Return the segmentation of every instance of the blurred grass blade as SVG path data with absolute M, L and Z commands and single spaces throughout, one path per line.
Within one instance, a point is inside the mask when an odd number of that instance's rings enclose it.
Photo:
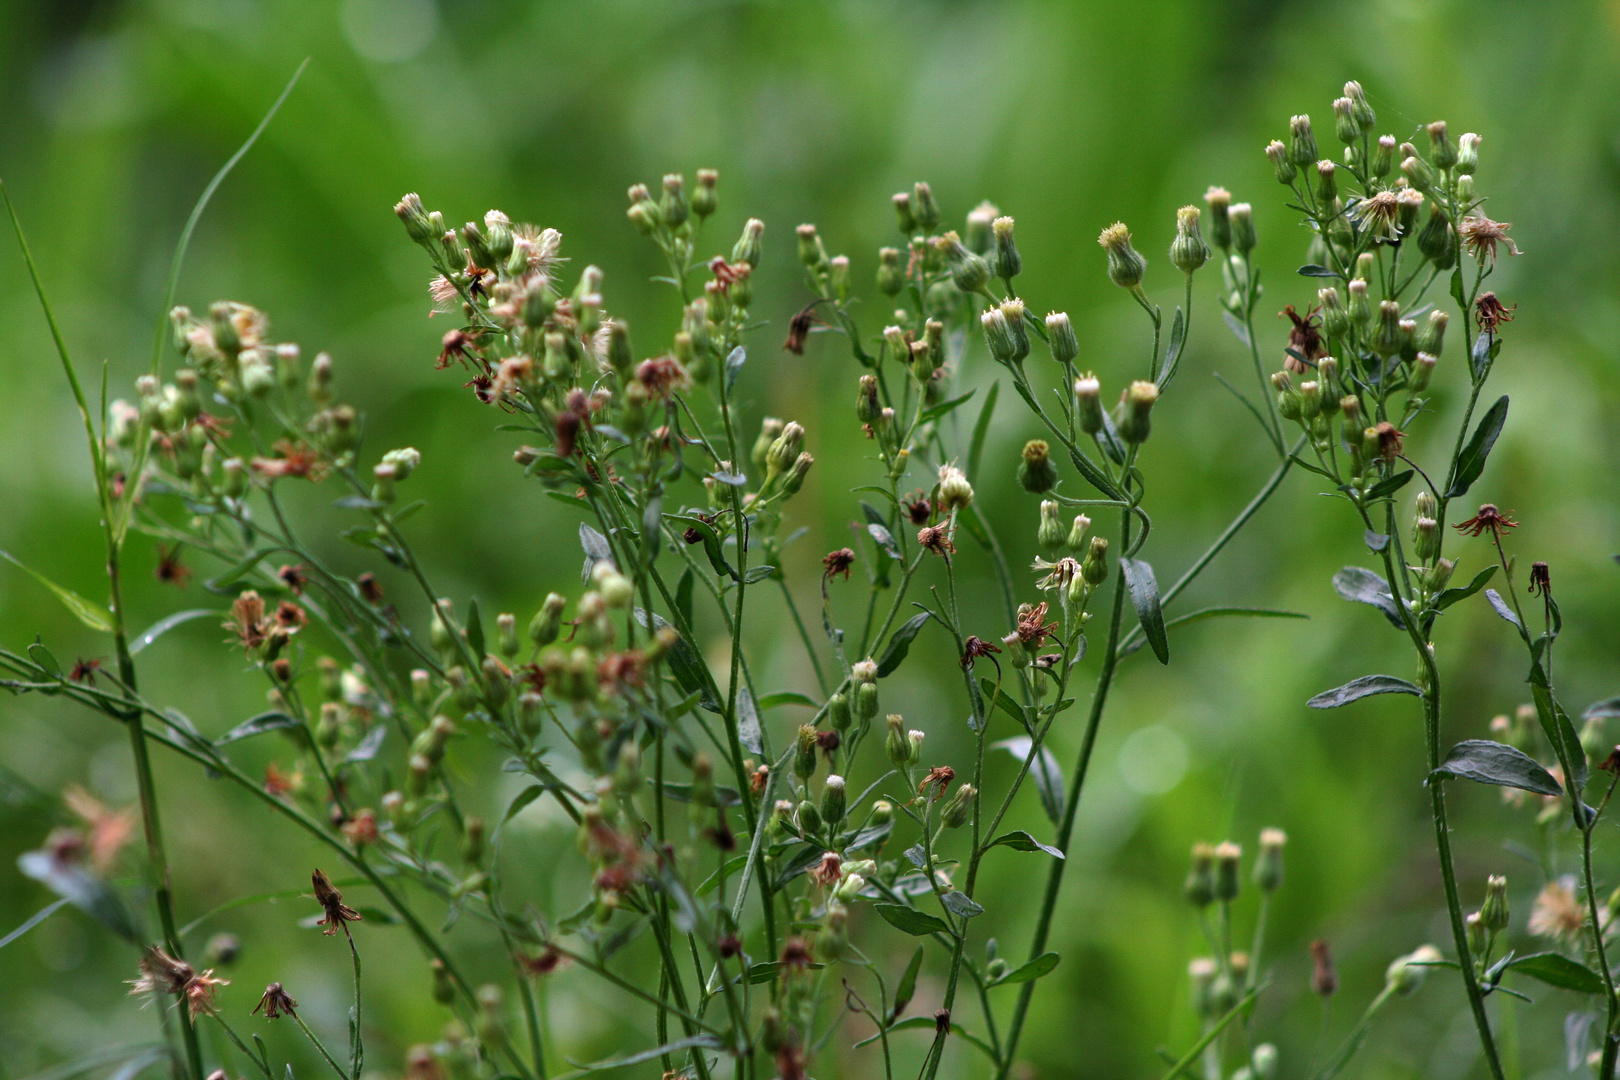
M 56 911 L 69 902 L 65 897 L 53 902 L 38 912 L 0 940 L 0 950 L 25 935 L 33 928 L 41 923 Z
M 173 614 L 160 620 L 132 640 L 129 651 L 133 655 L 137 654 L 164 634 L 175 627 L 189 621 L 212 615 L 217 616 L 223 613 L 212 609 L 192 609 Z
M 1237 1016 L 1253 1001 L 1264 985 L 1252 989 L 1224 1016 L 1207 1030 L 1199 1041 L 1192 1046 L 1171 1068 L 1164 1076 L 1163 1080 L 1173 1080 L 1182 1075 L 1194 1075 L 1189 1071 L 1192 1064 L 1209 1044 L 1214 1041 L 1229 1023 Z
M 3 550 L 0 550 L 0 557 L 16 566 L 54 593 L 65 606 L 88 627 L 107 634 L 114 629 L 109 613 L 78 594 L 52 581 Z

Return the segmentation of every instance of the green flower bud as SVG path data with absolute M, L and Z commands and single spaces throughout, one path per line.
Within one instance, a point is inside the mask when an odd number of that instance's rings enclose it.
M 796 422 L 789 422 L 784 427 L 781 435 L 771 444 L 766 456 L 767 479 L 772 478 L 791 467 L 801 451 L 804 438 L 804 429 Z
M 924 232 L 932 232 L 941 221 L 940 212 L 929 185 L 924 182 L 918 182 L 914 185 L 911 201 L 911 211 L 917 228 Z
M 990 307 L 981 316 L 981 325 L 984 331 L 989 352 L 993 359 L 1002 364 L 1012 364 L 1017 352 L 1017 344 L 1007 318 L 1000 307 Z
M 1077 338 L 1068 315 L 1063 312 L 1052 312 L 1045 317 L 1045 325 L 1047 330 L 1048 346 L 1054 359 L 1062 364 L 1070 364 L 1076 359 L 1080 350 Z
M 814 462 L 813 456 L 807 452 L 801 452 L 795 459 L 793 463 L 782 477 L 781 487 L 784 497 L 790 497 L 797 494 L 801 489 L 808 473 Z
M 1478 150 L 1481 138 L 1478 134 L 1470 132 L 1459 137 L 1457 151 L 1457 158 L 1454 168 L 1459 176 L 1471 176 L 1476 173 L 1478 162 Z
M 816 729 L 809 725 L 801 725 L 797 734 L 793 767 L 794 774 L 803 782 L 816 772 L 817 762 Z
M 1281 141 L 1272 140 L 1265 149 L 1265 154 L 1274 166 L 1274 173 L 1279 183 L 1290 187 L 1298 176 L 1298 168 L 1289 155 L 1286 147 Z
M 1089 435 L 1096 436 L 1104 427 L 1103 409 L 1100 400 L 1100 381 L 1093 373 L 1087 372 L 1075 380 L 1074 387 L 1078 422 L 1082 431 Z
M 1241 847 L 1229 841 L 1217 845 L 1214 850 L 1214 894 L 1216 899 L 1226 902 L 1235 899 L 1239 892 Z
M 1386 974 L 1386 985 L 1402 996 L 1409 996 L 1420 988 L 1427 975 L 1430 966 L 1444 958 L 1436 947 L 1426 944 L 1411 953 L 1396 959 L 1388 968 Z
M 1081 567 L 1083 579 L 1090 585 L 1094 587 L 1106 580 L 1108 575 L 1107 553 L 1109 544 L 1105 537 L 1094 536 L 1091 540 L 1089 549 Z
M 1184 896 L 1194 907 L 1201 908 L 1208 906 L 1214 900 L 1214 848 L 1205 842 L 1193 845 L 1189 873 L 1184 886 Z
M 1351 326 L 1365 334 L 1371 329 L 1375 318 L 1368 291 L 1367 281 L 1362 278 L 1354 278 L 1348 284 L 1349 299 L 1348 312 Z
M 449 1005 L 455 1001 L 457 994 L 456 985 L 442 961 L 436 958 L 430 961 L 430 966 L 432 974 L 432 998 L 441 1005 Z
M 1449 137 L 1446 121 L 1435 121 L 1425 126 L 1431 145 L 1431 159 L 1435 168 L 1443 171 L 1451 169 L 1458 163 L 1458 152 Z
M 896 211 L 898 228 L 905 236 L 910 237 L 917 232 L 917 222 L 912 209 L 912 197 L 910 192 L 898 192 L 891 198 Z
M 1331 160 L 1324 160 L 1316 163 L 1317 185 L 1317 194 L 1320 201 L 1325 204 L 1332 204 L 1338 195 L 1336 173 L 1337 167 Z
M 937 506 L 949 515 L 966 508 L 972 501 L 974 496 L 973 488 L 961 470 L 951 465 L 940 466 L 939 475 Z
M 1294 115 L 1290 121 L 1290 157 L 1296 166 L 1302 169 L 1307 168 L 1320 158 L 1320 152 L 1311 125 L 1309 115 Z
M 771 446 L 781 435 L 785 425 L 781 419 L 774 417 L 766 417 L 762 420 L 760 432 L 752 448 L 750 457 L 755 467 L 761 470 L 766 470 L 768 456 Z
M 1400 325 L 1400 306 L 1396 301 L 1386 300 L 1380 303 L 1378 309 L 1378 325 L 1373 335 L 1372 346 L 1377 353 L 1386 358 L 1398 354 L 1401 350 L 1405 337 Z
M 877 715 L 879 702 L 878 695 L 878 686 L 874 683 L 858 683 L 854 689 L 853 713 L 856 720 L 864 724 Z
M 963 242 L 974 253 L 987 257 L 991 255 L 993 244 L 993 223 L 1000 215 L 999 209 L 988 201 L 984 201 L 966 214 Z
M 1087 516 L 1083 514 L 1074 517 L 1069 531 L 1065 539 L 1066 545 L 1071 553 L 1079 555 L 1086 546 L 1086 535 L 1092 520 Z
M 428 214 L 425 210 L 419 196 L 415 193 L 407 193 L 394 207 L 394 211 L 404 224 L 407 234 L 412 241 L 422 245 L 430 243 L 436 235 Z
M 548 594 L 539 610 L 529 624 L 528 632 L 531 640 L 537 647 L 544 647 L 556 641 L 560 630 L 562 612 L 566 604 L 566 598 L 554 592 Z
M 1229 212 L 1234 246 L 1238 252 L 1246 255 L 1257 246 L 1257 236 L 1253 222 L 1250 203 L 1238 203 L 1231 206 Z
M 1182 206 L 1177 212 L 1176 236 L 1171 245 L 1169 253 L 1170 261 L 1187 275 L 1193 274 L 1210 258 L 1210 252 L 1203 240 L 1199 226 L 1201 211 L 1195 206 Z
M 1014 240 L 1014 218 L 1006 216 L 995 218 L 993 223 L 994 245 L 995 254 L 994 271 L 997 276 L 1005 280 L 1015 277 L 1021 272 L 1022 262 Z
M 1449 323 L 1449 315 L 1443 310 L 1436 308 L 1430 312 L 1428 318 L 1418 329 L 1415 344 L 1420 353 L 1426 353 L 1438 358 L 1442 351 L 1445 331 Z
M 1493 936 L 1501 933 L 1508 928 L 1510 916 L 1505 877 L 1498 875 L 1490 875 L 1487 880 L 1485 900 L 1480 910 L 1485 929 Z
M 1409 144 L 1403 144 L 1400 150 L 1406 154 L 1400 164 L 1401 171 L 1412 188 L 1427 195 L 1433 193 L 1437 179 L 1434 169 L 1430 164 L 1416 155 L 1415 149 Z
M 1255 1080 L 1274 1080 L 1277 1074 L 1279 1056 L 1277 1049 L 1273 1044 L 1265 1043 L 1256 1047 L 1251 1057 L 1251 1066 L 1254 1072 Z
M 699 169 L 696 174 L 697 186 L 691 197 L 691 209 L 702 220 L 716 211 L 718 204 L 717 186 L 718 172 L 712 169 Z
M 1060 517 L 1061 508 L 1059 503 L 1045 499 L 1040 505 L 1040 521 L 1037 532 L 1038 544 L 1049 552 L 1055 554 L 1065 546 L 1067 535 Z
M 1435 263 L 1436 267 L 1443 270 L 1451 266 L 1455 258 L 1455 245 L 1454 230 L 1444 210 L 1436 203 L 1431 203 L 1429 218 L 1417 235 L 1417 247 L 1423 256 Z
M 824 782 L 820 807 L 821 817 L 830 828 L 835 829 L 842 823 L 846 812 L 846 783 L 842 776 L 830 775 Z
M 742 234 L 732 249 L 731 260 L 733 264 L 746 263 L 756 270 L 759 266 L 762 253 L 762 236 L 765 226 L 760 219 L 750 218 L 745 224 Z
M 957 788 L 947 803 L 941 814 L 942 824 L 948 828 L 959 828 L 969 821 L 978 792 L 973 785 L 965 783 Z
M 796 809 L 795 817 L 798 828 L 802 836 L 811 837 L 821 833 L 823 823 L 820 812 L 816 805 L 808 800 L 804 800 L 799 803 Z
M 846 695 L 841 692 L 836 692 L 828 699 L 827 708 L 828 719 L 833 729 L 841 734 L 846 733 L 852 725 L 852 716 L 850 706 Z
M 910 749 L 903 725 L 903 718 L 896 714 L 890 714 L 886 719 L 885 754 L 889 761 L 897 768 L 903 770 L 910 763 Z
M 1335 125 L 1335 136 L 1346 145 L 1356 143 L 1362 134 L 1362 130 L 1355 116 L 1354 104 L 1349 97 L 1341 97 L 1333 101 Z
M 882 410 L 878 392 L 879 387 L 875 376 L 869 374 L 860 376 L 856 407 L 857 419 L 864 424 L 870 424 L 877 420 Z
M 1204 957 L 1194 959 L 1189 963 L 1188 970 L 1191 985 L 1192 1005 L 1194 1013 L 1202 1019 L 1209 1020 L 1219 1015 L 1215 1006 L 1213 991 L 1219 971 L 1218 965 L 1213 958 Z
M 1145 261 L 1132 245 L 1128 228 L 1121 222 L 1117 222 L 1100 233 L 1098 243 L 1106 250 L 1108 273 L 1113 283 L 1123 288 L 1136 288 L 1140 286 L 1145 272 Z
M 950 269 L 953 284 L 962 292 L 975 293 L 982 291 L 990 279 L 991 269 L 985 259 L 968 249 L 961 241 L 959 234 L 952 230 L 933 240 L 935 250 L 944 257 Z
M 1385 135 L 1378 139 L 1373 155 L 1371 170 L 1373 177 L 1381 179 L 1390 173 L 1394 165 L 1396 146 L 1396 141 L 1393 136 Z
M 898 295 L 905 287 L 905 271 L 901 262 L 899 249 L 886 247 L 879 250 L 879 266 L 877 274 L 877 285 L 880 292 L 891 297 Z
M 1260 833 L 1259 852 L 1253 871 L 1255 884 L 1265 893 L 1273 893 L 1282 885 L 1284 873 L 1283 849 L 1286 843 L 1286 835 L 1281 829 L 1267 828 Z
M 1146 441 L 1151 432 L 1151 411 L 1159 395 L 1159 388 L 1154 382 L 1133 381 L 1123 394 L 1115 418 L 1116 425 L 1120 438 L 1130 444 L 1138 444 Z
M 1231 196 L 1226 189 L 1213 186 L 1206 190 L 1205 200 L 1210 216 L 1210 236 L 1216 247 L 1224 251 L 1231 248 L 1233 241 L 1233 234 L 1230 219 Z
M 1018 481 L 1025 491 L 1035 494 L 1042 494 L 1051 490 L 1059 480 L 1055 464 L 1051 461 L 1049 447 L 1045 441 L 1037 439 L 1026 442 L 1017 472 Z

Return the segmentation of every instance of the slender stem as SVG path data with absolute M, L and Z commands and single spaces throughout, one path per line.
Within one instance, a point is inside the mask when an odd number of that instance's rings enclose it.
M 351 1043 L 351 1080 L 359 1080 L 364 1059 L 363 1042 L 361 1031 L 362 969 L 360 955 L 347 923 L 342 923 L 352 957 L 354 985 L 354 999 L 350 1019 Z
M 338 1062 L 330 1052 L 300 1016 L 295 1013 L 289 1013 L 320 1054 L 342 1080 L 348 1080 L 348 1073 Z

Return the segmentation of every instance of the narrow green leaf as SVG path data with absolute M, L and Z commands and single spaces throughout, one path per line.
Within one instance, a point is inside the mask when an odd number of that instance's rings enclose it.
M 1328 278 L 1341 279 L 1342 275 L 1326 267 L 1316 264 L 1307 264 L 1300 267 L 1296 272 L 1301 276 L 1319 278 Z
M 1030 765 L 1029 773 L 1034 779 L 1043 808 L 1050 820 L 1055 824 L 1061 819 L 1064 807 L 1065 787 L 1060 767 L 1050 749 L 1043 745 L 1035 759 Z M 1033 744 L 1032 739 L 1025 734 L 994 743 L 997 748 L 1005 749 L 1021 761 L 1029 760 Z
M 359 763 L 374 759 L 387 735 L 388 729 L 387 725 L 379 722 L 374 724 L 360 740 L 356 746 L 344 758 L 346 763 Z
M 992 985 L 1002 985 L 1027 982 L 1041 977 L 1055 969 L 1060 961 L 1060 955 L 1054 952 L 1047 952 L 1018 967 Z
M 1436 597 L 1433 605 L 1436 610 L 1442 610 L 1480 591 L 1491 579 L 1499 567 L 1493 563 L 1483 568 L 1466 586 L 1445 589 Z
M 1245 347 L 1249 347 L 1251 343 L 1249 332 L 1242 322 L 1229 311 L 1222 309 L 1223 320 L 1229 329 Z
M 1392 495 L 1410 482 L 1415 474 L 1414 470 L 1409 469 L 1389 476 L 1375 484 L 1368 491 L 1366 497 L 1367 501 L 1374 501 Z
M 69 902 L 68 898 L 62 897 L 34 914 L 15 929 L 0 939 L 0 950 L 25 935 L 32 929 Z
M 278 711 L 268 711 L 257 715 L 231 729 L 214 740 L 216 747 L 271 731 L 302 727 L 301 721 L 285 713 Z
M 1529 976 L 1549 985 L 1589 994 L 1601 994 L 1606 989 L 1601 975 L 1584 965 L 1559 953 L 1547 952 L 1517 958 L 1507 965 L 1507 969 Z
M 30 659 L 48 676 L 55 679 L 63 679 L 63 671 L 59 662 L 51 651 L 40 642 L 36 641 L 27 646 L 27 652 Z
M 1232 617 L 1308 619 L 1309 615 L 1299 612 L 1277 609 L 1237 606 L 1203 608 L 1165 621 L 1165 630 L 1186 624 L 1213 618 Z M 1137 652 L 1147 643 L 1144 639 L 1135 639 L 1119 651 L 1121 657 Z
M 683 572 L 678 582 L 676 592 L 675 605 L 684 625 L 691 626 L 693 621 L 695 576 L 692 568 L 688 566 Z
M 1380 694 L 1399 693 L 1421 696 L 1421 690 L 1412 683 L 1388 675 L 1371 675 L 1361 677 L 1341 686 L 1314 696 L 1307 703 L 1309 707 L 1320 709 L 1335 708 L 1366 697 Z
M 472 597 L 468 603 L 466 618 L 466 638 L 475 661 L 481 662 L 486 654 L 484 631 L 482 625 L 480 608 L 476 597 Z
M 1161 391 L 1169 384 L 1176 372 L 1180 355 L 1184 347 L 1186 336 L 1186 318 L 1182 309 L 1177 307 L 1175 313 L 1164 359 L 1157 380 Z
M 974 396 L 977 390 L 971 390 L 965 394 L 930 407 L 921 414 L 919 423 L 926 423 L 942 418 L 964 404 Z
M 747 687 L 741 687 L 736 694 L 736 716 L 739 741 L 744 748 L 756 755 L 763 753 L 763 733 L 759 717 L 751 694 Z
M 157 622 L 130 641 L 130 655 L 138 654 L 168 631 L 186 622 L 210 616 L 217 616 L 223 613 L 212 609 L 192 609 L 173 614 Z
M 1404 629 L 1400 611 L 1383 578 L 1373 572 L 1360 567 L 1344 567 L 1332 577 L 1332 586 L 1343 599 L 1373 606 L 1383 612 L 1387 620 L 1397 629 Z
M 950 934 L 950 929 L 944 921 L 937 917 L 900 904 L 886 903 L 879 903 L 873 905 L 878 914 L 897 929 L 912 936 L 924 936 L 934 933 Z
M 570 1058 L 564 1057 L 578 1071 L 562 1075 L 559 1080 L 592 1072 L 618 1068 L 651 1060 L 661 1056 L 691 1049 L 707 1049 L 716 1050 L 722 1048 L 722 1044 L 716 1036 L 706 1033 L 700 1033 L 635 1053 L 590 1063 L 580 1063 Z
M 725 362 L 725 370 L 726 388 L 729 393 L 734 386 L 747 359 L 746 351 L 743 346 L 737 345 L 728 355 Z
M 982 406 L 972 433 L 967 463 L 966 474 L 971 483 L 976 481 L 987 435 L 999 394 L 999 380 L 992 383 Z
M 908 620 L 893 632 L 878 665 L 878 674 L 880 678 L 892 674 L 907 657 L 911 644 L 922 628 L 932 617 L 929 612 L 922 612 Z
M 52 581 L 23 563 L 7 552 L 0 550 L 0 557 L 22 570 L 52 592 L 65 607 L 90 629 L 105 633 L 113 632 L 113 624 L 109 614 L 105 608 L 99 607 L 76 593 Z
M 1007 846 L 1019 851 L 1029 852 L 1040 851 L 1060 860 L 1067 858 L 1063 852 L 1055 847 L 1040 842 L 1027 832 L 1022 830 L 1014 830 L 998 837 L 985 847 Z
M 1583 719 L 1608 719 L 1620 717 L 1620 696 L 1618 696 L 1593 703 L 1583 711 Z
M 1503 395 L 1490 408 L 1480 421 L 1454 466 L 1452 480 L 1446 494 L 1447 499 L 1463 496 L 1483 472 L 1488 457 L 1503 428 L 1508 410 L 1509 400 L 1508 395 Z
M 874 1035 L 858 1042 L 851 1048 L 859 1048 L 879 1040 L 883 1035 L 905 1030 L 934 1029 L 937 1022 L 933 1016 L 915 1016 L 898 1022 L 885 1029 L 884 1033 Z M 968 1032 L 959 1023 L 953 1022 L 949 1025 L 951 1033 L 960 1038 L 985 1054 L 994 1065 L 1000 1064 L 993 1050 L 983 1039 Z
M 817 708 L 817 703 L 807 695 L 798 692 L 783 691 L 764 695 L 758 700 L 757 705 L 760 710 L 767 710 L 784 705 L 798 705 L 813 708 Z
M 1143 560 L 1121 558 L 1120 564 L 1145 636 L 1161 664 L 1167 664 L 1169 659 L 1169 648 L 1158 588 L 1151 566 Z
M 920 944 L 913 954 L 896 987 L 894 1001 L 887 1020 L 892 1024 L 906 1008 L 914 996 L 918 977 L 924 954 L 924 947 Z
M 1482 783 L 1516 788 L 1548 796 L 1560 796 L 1564 792 L 1554 777 L 1536 761 L 1514 747 L 1488 740 L 1466 740 L 1453 747 L 1442 764 L 1434 771 L 1433 778 L 1454 777 L 1467 779 Z

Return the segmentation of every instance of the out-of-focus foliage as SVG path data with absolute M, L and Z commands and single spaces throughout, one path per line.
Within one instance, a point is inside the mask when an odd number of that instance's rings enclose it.
M 1504 260 L 1493 285 L 1519 312 L 1497 381 L 1514 413 L 1475 495 L 1515 511 L 1512 550 L 1526 561 L 1551 552 L 1566 623 L 1559 681 L 1576 706 L 1620 691 L 1620 293 L 1620 4 L 1364 0 L 1358 3 L 524 3 L 415 0 L 150 0 L 133 3 L 0 3 L 0 162 L 84 371 L 105 358 L 113 397 L 144 367 L 173 241 L 195 196 L 306 55 L 311 68 L 262 141 L 226 183 L 196 236 L 179 297 L 196 307 L 230 296 L 272 312 L 278 337 L 336 354 L 374 447 L 416 444 L 424 459 L 412 482 L 431 504 L 411 525 L 438 582 L 490 610 L 525 610 L 578 572 L 572 521 L 522 483 L 486 413 L 432 366 L 437 347 L 419 262 L 390 208 L 406 189 L 467 220 L 494 206 L 556 228 L 606 270 L 617 304 L 648 311 L 660 268 L 622 216 L 627 184 L 705 165 L 721 171 L 720 236 L 754 214 L 769 224 L 754 311 L 769 315 L 741 388 L 751 412 L 799 419 L 819 463 L 794 511 L 814 531 L 799 560 L 845 544 L 863 445 L 848 437 L 855 372 L 840 341 L 817 335 L 802 359 L 777 350 L 788 317 L 802 305 L 791 227 L 810 220 L 866 281 L 894 230 L 888 194 L 927 178 L 952 219 L 985 197 L 1018 217 L 1025 291 L 1074 315 L 1086 365 L 1121 383 L 1140 315 L 1107 280 L 1095 233 L 1116 218 L 1129 222 L 1174 306 L 1181 284 L 1163 259 L 1178 207 L 1217 182 L 1255 204 L 1270 310 L 1313 297 L 1315 283 L 1292 275 L 1305 253 L 1261 148 L 1307 100 L 1324 133 L 1342 81 L 1361 79 L 1388 129 L 1407 139 L 1433 118 L 1484 135 L 1482 176 L 1525 254 Z M 1381 981 L 1389 958 L 1446 934 L 1426 810 L 1417 713 L 1389 697 L 1322 714 L 1303 707 L 1310 694 L 1407 658 L 1366 609 L 1337 601 L 1327 579 L 1365 549 L 1304 482 L 1284 489 L 1196 587 L 1198 597 L 1302 609 L 1313 621 L 1209 624 L 1181 631 L 1174 666 L 1129 661 L 1103 733 L 1052 943 L 1066 958 L 1037 998 L 1025 1051 L 1040 1075 L 1110 1077 L 1155 1072 L 1155 1047 L 1189 1042 L 1185 961 L 1202 947 L 1179 888 L 1190 843 L 1289 830 L 1289 880 L 1272 913 L 1276 983 L 1257 1022 L 1296 1070 L 1320 1052 L 1321 1006 L 1308 995 L 1308 941 L 1331 940 L 1344 978 L 1336 1035 Z M 82 438 L 18 257 L 0 257 L 0 545 L 86 596 L 101 597 L 100 541 Z M 124 994 L 134 953 L 96 924 L 66 908 L 0 955 L 0 1075 L 23 1076 L 102 1044 L 150 1039 L 154 1021 Z M 1211 376 L 1249 363 L 1204 295 L 1176 399 L 1155 422 L 1155 452 L 1190 464 L 1181 476 L 1158 476 L 1154 564 L 1179 570 L 1230 517 L 1271 466 L 1249 418 Z M 134 800 L 126 739 L 105 720 L 37 696 L 0 700 L 0 934 L 53 899 L 11 868 L 62 815 L 55 794 L 75 782 L 117 806 Z M 182 761 L 158 760 L 182 921 L 241 895 L 301 888 L 314 857 L 306 841 Z M 284 898 L 210 917 L 192 940 L 228 929 L 245 943 L 223 1000 L 241 1016 L 266 981 L 285 981 L 311 1014 L 342 1023 L 346 970 L 299 922 L 314 905 Z M 1485 736 L 1489 718 L 1528 699 L 1515 642 L 1477 600 L 1447 616 L 1448 740 Z M 1370 1076 L 1463 1076 L 1477 1055 L 1459 986 L 1442 980 L 1381 1022 L 1357 1067 Z M 211 619 L 172 632 L 145 658 L 150 692 L 219 731 L 263 705 L 253 682 L 231 678 Z M 1500 844 L 1530 828 L 1489 790 L 1456 788 L 1453 817 L 1466 902 L 1478 904 L 1487 872 L 1507 874 L 1517 934 L 1544 872 Z M 429 999 L 427 965 L 404 940 L 372 954 L 369 1061 L 394 1070 L 404 1045 L 434 1039 L 449 1015 Z M 547 984 L 549 1021 L 570 1058 L 604 1058 L 630 1037 L 592 985 L 566 976 Z M 1011 483 L 1018 445 L 1036 433 L 1004 410 L 978 491 L 1025 563 L 1034 553 L 1035 501 Z M 44 590 L 0 565 L 0 625 L 10 646 L 44 632 L 63 659 L 99 646 Z M 1499 1005 L 1509 1056 L 1556 1062 L 1566 1000 L 1549 988 L 1534 1005 Z M 968 736 L 944 683 L 955 657 L 918 654 L 904 690 L 944 745 Z M 543 888 L 570 833 L 537 811 L 519 820 L 528 887 Z M 213 597 L 176 597 L 152 578 L 153 549 L 131 545 L 133 625 Z M 811 688 L 801 655 L 787 637 L 755 645 L 773 685 Z M 985 905 L 1027 909 L 1038 871 L 1021 863 L 982 891 Z M 1461 380 L 1440 372 L 1436 406 L 1454 425 Z M 1058 759 L 1072 760 L 1078 732 L 1053 731 Z M 1620 846 L 1604 839 L 1598 862 L 1616 879 Z M 278 1054 L 304 1054 L 286 1030 L 269 1031 Z M 843 1074 L 870 1075 L 876 1061 L 853 1052 Z M 926 1014 L 942 988 L 921 986 L 914 1010 Z M 362 555 L 333 539 L 330 556 L 349 565 Z M 329 514 L 318 489 L 302 512 Z M 985 603 L 992 584 L 967 570 Z

